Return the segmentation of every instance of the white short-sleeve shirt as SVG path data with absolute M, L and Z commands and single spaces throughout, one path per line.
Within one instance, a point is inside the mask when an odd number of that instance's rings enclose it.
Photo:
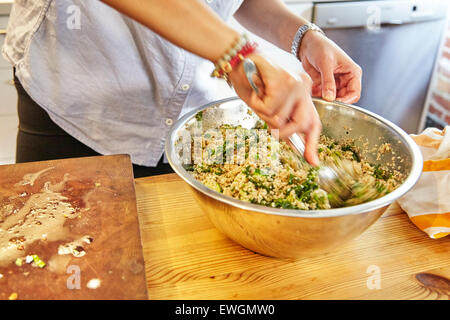
M 165 137 L 172 124 L 187 110 L 214 100 L 214 82 L 209 75 L 213 68 L 211 63 L 172 44 L 145 27 L 121 14 L 97 0 L 15 0 L 10 17 L 3 54 L 16 68 L 16 75 L 27 92 L 41 107 L 47 111 L 52 120 L 72 136 L 101 154 L 129 153 L 134 164 L 155 166 L 163 153 Z M 229 19 L 239 7 L 243 0 L 213 0 L 205 2 L 224 20 Z

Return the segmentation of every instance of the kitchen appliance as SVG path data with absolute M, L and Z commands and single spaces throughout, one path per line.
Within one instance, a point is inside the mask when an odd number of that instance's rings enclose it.
M 249 249 L 270 256 L 288 258 L 295 258 L 329 251 L 362 233 L 382 215 L 389 205 L 412 188 L 419 178 L 422 168 L 422 158 L 419 148 L 407 134 L 397 126 L 377 115 L 362 108 L 336 102 L 329 102 L 319 99 L 313 99 L 321 120 L 325 133 L 334 139 L 366 137 L 369 149 L 382 143 L 390 143 L 393 151 L 403 160 L 398 169 L 408 177 L 396 190 L 378 199 L 355 206 L 325 210 L 316 210 L 308 211 L 274 208 L 249 203 L 224 195 L 209 188 L 198 181 L 182 167 L 186 155 L 182 154 L 179 142 L 185 137 L 186 126 L 196 123 L 196 113 L 203 110 L 202 123 L 204 133 L 210 128 L 216 128 L 223 124 L 240 125 L 246 128 L 253 128 L 258 118 L 254 113 L 248 114 L 249 108 L 240 98 L 229 98 L 200 107 L 186 114 L 174 124 L 166 139 L 165 152 L 171 166 L 178 175 L 191 186 L 199 205 L 217 228 L 236 242 Z M 391 154 L 387 153 L 379 160 L 369 153 L 367 160 L 374 163 L 387 163 L 391 161 Z
M 359 104 L 393 122 L 409 133 L 416 133 L 423 129 L 423 119 L 424 106 L 429 85 L 446 24 L 447 1 L 439 0 L 392 0 L 388 1 L 352 1 L 315 3 L 313 11 L 313 22 L 323 29 L 328 37 L 334 41 L 363 68 L 362 94 Z

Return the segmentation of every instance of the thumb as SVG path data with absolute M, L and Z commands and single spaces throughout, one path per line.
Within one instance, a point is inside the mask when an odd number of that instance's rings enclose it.
M 322 96 L 325 100 L 332 101 L 336 100 L 336 85 L 333 70 L 331 67 L 324 67 L 321 71 L 321 78 Z

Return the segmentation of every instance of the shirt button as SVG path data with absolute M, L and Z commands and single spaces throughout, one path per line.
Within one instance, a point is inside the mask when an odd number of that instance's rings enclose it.
M 189 90 L 190 87 L 189 84 L 185 84 L 182 86 L 182 90 L 185 91 Z
M 165 122 L 167 124 L 165 125 L 171 126 L 173 124 L 173 120 L 169 118 L 167 118 Z

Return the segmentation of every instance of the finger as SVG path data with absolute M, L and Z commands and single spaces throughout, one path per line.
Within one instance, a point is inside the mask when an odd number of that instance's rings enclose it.
M 262 113 L 267 116 L 272 116 L 277 113 L 279 109 L 283 106 L 284 96 L 280 92 L 278 83 L 273 81 L 273 75 L 279 75 L 281 70 L 275 66 L 269 63 L 265 60 L 266 63 L 259 64 L 258 59 L 254 59 L 255 64 L 259 70 L 259 76 L 254 76 L 253 80 L 254 80 L 256 86 L 260 89 L 258 94 L 260 100 L 262 100 L 265 106 L 264 108 L 259 110 Z M 286 79 L 292 78 L 285 72 Z M 252 93 L 252 97 L 256 102 L 256 98 L 255 100 Z
M 336 92 L 336 99 L 343 96 L 343 92 L 345 94 L 348 83 L 350 81 L 351 77 L 351 75 L 349 74 L 335 74 Z
M 263 98 L 265 95 L 265 88 L 264 84 L 262 80 L 257 74 L 253 75 L 253 79 L 254 83 L 258 89 L 258 97 Z
M 319 166 L 318 150 L 318 146 L 321 130 L 322 129 L 320 121 L 314 121 L 312 125 L 305 133 L 305 152 L 304 157 L 311 165 L 315 166 Z
M 288 122 L 289 122 L 289 118 L 293 111 L 297 101 L 298 97 L 298 91 L 297 93 L 294 86 L 291 92 L 290 92 L 282 106 L 278 111 L 273 117 L 273 122 L 276 123 L 276 127 L 279 128 L 283 126 Z
M 263 100 L 252 90 L 250 93 L 250 96 L 248 102 L 250 108 L 257 112 L 259 114 L 264 114 L 264 116 L 266 111 L 267 113 L 267 109 L 265 104 Z
M 308 114 L 311 109 L 309 103 L 313 104 L 312 101 L 309 102 L 305 100 L 300 100 L 295 104 L 295 109 L 291 117 L 291 120 L 284 126 L 280 130 L 279 135 L 281 139 L 287 138 L 295 132 L 299 132 L 303 133 L 310 125 L 310 114 Z
M 347 84 L 345 92 L 346 93 L 339 97 L 338 98 L 337 100 L 346 103 L 355 103 L 360 100 L 361 90 L 361 78 L 356 76 L 351 79 L 350 80 Z
M 341 88 L 340 87 L 337 91 L 337 96 L 336 100 L 339 101 L 344 102 L 340 100 L 344 97 L 347 93 L 347 88 L 345 87 Z
M 334 71 L 332 67 L 328 64 L 326 64 L 321 70 L 321 80 L 322 92 L 322 96 L 325 100 L 332 101 L 336 99 L 336 85 L 334 75 Z
M 281 139 L 285 139 L 292 135 L 293 133 L 306 131 L 306 128 L 305 123 L 300 123 L 296 121 L 291 120 L 284 126 L 279 129 L 279 138 Z
M 320 83 L 316 85 L 313 85 L 311 95 L 315 97 L 321 97 L 322 95 L 322 88 Z
M 320 119 L 311 99 L 303 101 L 303 106 L 297 105 L 295 112 L 291 118 L 293 120 L 280 130 L 279 135 L 280 139 L 285 139 L 295 132 L 302 134 L 305 134 L 305 159 L 314 166 L 318 166 L 319 162 L 317 151 L 321 128 L 321 124 Z
M 260 114 L 258 114 L 259 118 L 264 121 L 268 125 L 269 129 L 277 129 L 278 131 L 278 126 L 277 128 L 276 123 L 273 122 L 273 117 L 268 117 L 264 115 Z
M 310 64 L 308 60 L 306 60 L 302 62 L 302 65 L 305 72 L 310 76 L 312 80 L 314 85 L 319 84 L 320 84 L 321 80 L 321 75 L 319 71 L 317 71 L 317 69 Z M 300 76 L 301 78 L 301 74 L 300 72 Z

